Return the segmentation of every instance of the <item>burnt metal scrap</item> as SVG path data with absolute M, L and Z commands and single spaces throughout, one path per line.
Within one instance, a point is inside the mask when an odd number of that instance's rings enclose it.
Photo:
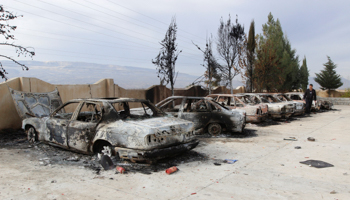
M 25 98 L 18 98 L 18 96 L 26 97 L 27 93 L 23 93 L 13 90 L 12 94 L 17 94 L 13 97 L 20 114 L 28 112 L 36 117 L 26 117 L 22 122 L 22 127 L 27 133 L 29 141 L 40 141 L 74 151 L 89 154 L 98 153 L 111 154 L 121 158 L 133 161 L 152 161 L 179 154 L 195 148 L 198 144 L 198 140 L 194 139 L 194 126 L 192 122 L 168 116 L 163 112 L 147 100 L 125 98 L 111 99 L 75 99 L 67 102 L 48 114 L 38 113 L 34 106 L 21 107 L 20 101 L 27 103 Z M 139 106 L 143 110 L 130 108 Z M 41 93 L 41 97 L 45 98 L 45 93 Z M 47 101 L 51 107 L 52 101 Z M 47 93 L 48 96 L 53 93 Z
M 210 97 L 214 99 L 214 100 L 222 105 L 227 107 L 231 109 L 235 109 L 242 110 L 246 111 L 246 122 L 249 123 L 257 123 L 265 121 L 267 116 L 268 116 L 268 105 L 259 103 L 260 104 L 256 104 L 250 101 L 247 97 L 243 95 L 231 94 L 213 94 L 207 96 Z
M 224 130 L 231 132 L 242 132 L 245 126 L 246 120 L 246 112 L 243 110 L 231 110 L 212 100 L 212 98 L 206 97 L 192 97 L 176 96 L 172 96 L 167 98 L 155 105 L 163 111 L 175 117 L 191 121 L 194 123 L 195 128 L 199 133 L 203 133 L 207 131 L 212 135 L 216 135 L 220 134 Z

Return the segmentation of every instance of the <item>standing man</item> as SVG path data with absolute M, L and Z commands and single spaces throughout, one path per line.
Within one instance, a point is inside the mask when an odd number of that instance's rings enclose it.
M 310 114 L 311 107 L 312 105 L 312 101 L 314 100 L 316 105 L 316 92 L 313 88 L 313 86 L 311 83 L 309 86 L 309 89 L 307 89 L 303 97 L 303 99 L 306 103 L 306 114 Z

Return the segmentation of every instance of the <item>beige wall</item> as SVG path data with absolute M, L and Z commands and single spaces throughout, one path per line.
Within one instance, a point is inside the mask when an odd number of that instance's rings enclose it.
M 343 90 L 331 90 L 330 92 L 330 96 L 328 96 L 328 92 L 325 90 L 316 90 L 316 92 L 317 96 L 324 97 L 340 97 L 346 92 Z
M 28 92 L 38 92 L 40 93 L 53 91 L 56 87 L 60 94 L 63 103 L 75 98 L 95 98 L 118 97 L 124 97 L 142 99 L 147 99 L 154 103 L 156 103 L 170 96 L 172 91 L 164 86 L 156 85 L 146 89 L 125 89 L 115 84 L 113 79 L 103 79 L 93 84 L 67 85 L 54 85 L 36 78 L 21 77 L 19 78 L 14 78 L 0 84 L 0 130 L 10 128 L 16 129 L 21 128 L 21 121 L 18 115 L 12 98 L 7 87 L 10 87 L 16 90 Z M 203 89 L 199 86 L 194 86 L 188 88 L 175 90 L 175 95 L 182 96 L 204 96 L 208 95 L 208 91 Z M 219 87 L 212 91 L 215 93 L 229 93 L 229 90 L 225 87 Z M 239 93 L 244 92 L 244 87 L 240 87 L 234 90 L 234 93 Z

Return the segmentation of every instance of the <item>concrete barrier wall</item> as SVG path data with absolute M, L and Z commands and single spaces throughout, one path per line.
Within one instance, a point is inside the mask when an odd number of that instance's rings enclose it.
M 322 100 L 327 100 L 332 102 L 334 106 L 335 105 L 350 105 L 350 98 L 342 98 L 326 97 L 320 97 L 317 99 Z
M 17 129 L 21 127 L 21 121 L 18 115 L 12 98 L 9 92 L 8 87 L 12 88 L 19 91 L 40 93 L 53 91 L 56 87 L 60 94 L 63 103 L 75 98 L 103 98 L 124 97 L 142 99 L 147 99 L 154 103 L 157 103 L 171 95 L 171 90 L 165 86 L 155 85 L 146 89 L 125 89 L 115 84 L 113 79 L 103 79 L 93 84 L 67 85 L 54 85 L 36 78 L 21 77 L 19 78 L 14 78 L 0 84 L 0 130 L 10 128 Z M 182 96 L 204 96 L 208 95 L 208 91 L 198 86 L 194 86 L 188 88 L 175 90 L 175 95 Z M 212 91 L 215 93 L 229 93 L 229 90 L 225 87 L 219 87 Z M 234 93 L 239 93 L 244 92 L 244 88 L 241 87 L 234 90 Z M 74 110 L 66 110 L 68 113 Z

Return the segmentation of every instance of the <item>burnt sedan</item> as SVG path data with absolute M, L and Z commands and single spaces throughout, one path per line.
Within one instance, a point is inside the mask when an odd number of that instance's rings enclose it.
M 305 103 L 303 102 L 295 101 L 289 98 L 286 94 L 279 93 L 277 94 L 273 94 L 273 96 L 274 96 L 283 102 L 293 103 L 294 105 L 295 113 L 294 111 L 294 116 L 301 115 L 303 115 L 305 112 Z
M 265 104 L 254 104 L 249 101 L 249 99 L 242 95 L 226 94 L 212 94 L 207 96 L 212 98 L 217 102 L 231 109 L 235 109 L 244 110 L 246 111 L 246 122 L 249 123 L 258 123 L 264 121 L 268 115 L 268 106 Z
M 223 130 L 230 132 L 242 132 L 245 126 L 246 118 L 246 112 L 242 110 L 231 110 L 223 106 L 212 100 L 212 98 L 204 97 L 193 97 L 173 96 L 167 98 L 155 105 L 160 109 L 165 112 L 176 117 L 194 122 L 195 129 L 199 133 L 207 132 L 212 135 L 216 135 L 220 134 Z
M 49 93 L 28 93 L 12 90 L 12 94 L 19 113 L 23 120 L 22 127 L 27 133 L 29 141 L 40 141 L 74 151 L 88 154 L 99 153 L 111 154 L 121 158 L 133 161 L 154 161 L 166 157 L 176 155 L 195 148 L 198 144 L 198 140 L 194 139 L 194 126 L 192 122 L 172 117 L 170 117 L 147 100 L 125 98 L 109 99 L 77 99 L 71 100 L 59 106 L 60 102 L 59 94 L 53 95 L 46 95 Z M 142 110 L 133 110 L 132 107 L 141 107 Z
M 252 102 L 259 103 L 264 103 L 268 105 L 268 112 L 270 117 L 274 119 L 287 118 L 289 118 L 294 112 L 294 104 L 284 103 L 286 102 L 281 102 L 280 100 L 273 96 L 269 94 L 261 93 L 246 93 L 245 96 L 249 98 Z

